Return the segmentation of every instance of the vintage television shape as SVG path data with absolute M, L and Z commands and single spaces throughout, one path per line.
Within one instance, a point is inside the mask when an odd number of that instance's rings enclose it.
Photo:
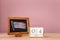
M 27 17 L 9 17 L 8 20 L 8 34 L 11 35 L 17 35 L 15 36 L 20 35 L 21 36 L 23 34 L 28 34 L 29 32 L 29 26 L 30 28 L 29 22 L 29 18 Z

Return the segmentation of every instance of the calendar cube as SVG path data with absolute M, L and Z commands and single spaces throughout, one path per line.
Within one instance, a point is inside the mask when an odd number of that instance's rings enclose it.
M 29 36 L 32 37 L 43 37 L 44 28 L 42 27 L 30 27 L 30 29 Z

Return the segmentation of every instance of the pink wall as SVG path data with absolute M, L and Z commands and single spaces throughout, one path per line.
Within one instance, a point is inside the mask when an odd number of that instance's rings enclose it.
M 8 24 L 7 21 L 8 16 L 11 17 L 29 17 L 30 19 L 30 25 L 33 26 L 43 26 L 45 28 L 45 32 L 60 32 L 60 0 L 1 0 L 1 29 L 0 27 L 2 33 L 3 32 L 7 32 L 8 25 L 6 24 Z
M 1 26 L 1 0 L 0 1 L 0 28 Z M 0 29 L 0 31 L 1 31 L 1 30 Z

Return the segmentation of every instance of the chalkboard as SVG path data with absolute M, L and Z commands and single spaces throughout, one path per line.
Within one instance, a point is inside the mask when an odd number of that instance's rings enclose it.
M 17 32 L 22 33 L 28 33 L 29 22 L 29 18 L 23 17 L 12 17 L 11 19 L 11 17 L 7 19 L 9 19 L 8 23 L 9 21 L 8 33 L 9 34 L 16 34 Z

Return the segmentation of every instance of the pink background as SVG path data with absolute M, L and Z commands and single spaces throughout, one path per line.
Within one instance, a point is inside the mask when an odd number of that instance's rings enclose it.
M 29 17 L 30 19 L 30 25 L 33 26 L 41 26 L 45 28 L 45 32 L 60 32 L 60 0 L 0 0 L 0 4 L 1 2 L 0 7 L 1 8 L 0 11 L 1 11 L 0 14 L 0 32 L 7 32 L 8 25 L 6 24 L 8 24 L 7 21 L 8 23 L 7 18 L 10 17 Z

